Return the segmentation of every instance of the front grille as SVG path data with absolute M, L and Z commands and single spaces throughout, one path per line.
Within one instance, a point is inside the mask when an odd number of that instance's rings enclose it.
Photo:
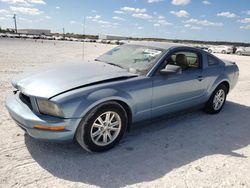
M 20 92 L 19 95 L 20 100 L 25 104 L 31 109 L 32 109 L 32 107 L 30 97 L 27 96 Z

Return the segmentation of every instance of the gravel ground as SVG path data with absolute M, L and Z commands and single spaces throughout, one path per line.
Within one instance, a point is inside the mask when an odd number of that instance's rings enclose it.
M 250 57 L 230 55 L 218 55 L 219 57 L 237 62 L 240 69 L 240 76 L 238 84 L 234 90 L 229 94 L 227 102 L 219 115 L 209 115 L 199 111 L 190 112 L 141 125 L 135 126 L 122 141 L 119 146 L 110 151 L 100 154 L 90 154 L 81 149 L 77 144 L 52 144 L 37 141 L 24 134 L 22 130 L 11 120 L 4 106 L 5 97 L 13 91 L 10 82 L 13 77 L 22 72 L 41 67 L 58 63 L 68 63 L 82 60 L 83 44 L 74 42 L 67 42 L 39 41 L 0 39 L 0 90 L 1 94 L 0 103 L 0 187 L 109 187 L 227 187 L 250 187 L 250 97 Z M 91 60 L 114 46 L 102 44 L 85 43 L 85 60 Z

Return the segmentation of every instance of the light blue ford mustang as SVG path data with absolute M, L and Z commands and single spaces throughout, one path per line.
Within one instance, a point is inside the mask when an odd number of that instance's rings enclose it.
M 227 94 L 236 84 L 239 74 L 239 69 L 235 63 L 223 61 L 204 51 L 195 48 L 184 46 L 179 46 L 162 43 L 148 42 L 123 45 L 115 48 L 98 58 L 94 62 L 62 66 L 26 76 L 20 76 L 11 82 L 16 89 L 14 95 L 7 98 L 6 106 L 11 116 L 16 122 L 21 127 L 31 136 L 40 140 L 55 141 L 69 141 L 75 138 L 80 145 L 87 150 L 96 152 L 105 151 L 113 147 L 119 142 L 126 131 L 133 123 L 171 113 L 196 106 L 204 108 L 206 112 L 213 114 L 220 112 L 225 102 Z

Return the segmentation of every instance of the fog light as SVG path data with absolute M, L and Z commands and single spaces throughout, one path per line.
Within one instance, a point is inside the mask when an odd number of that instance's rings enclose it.
M 38 125 L 34 125 L 34 128 L 38 129 L 47 130 L 51 130 L 56 131 L 65 130 L 65 126 L 56 126 L 50 127 L 52 126 Z

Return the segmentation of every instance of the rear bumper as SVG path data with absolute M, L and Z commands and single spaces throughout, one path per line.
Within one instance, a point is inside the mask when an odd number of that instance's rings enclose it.
M 18 95 L 14 95 L 7 98 L 5 106 L 9 112 L 10 115 L 15 122 L 32 137 L 41 140 L 52 141 L 54 142 L 69 141 L 73 140 L 75 133 L 77 127 L 80 122 L 81 119 L 66 119 L 53 117 L 49 116 L 45 116 L 38 114 L 34 113 L 30 108 L 19 99 Z M 65 126 L 65 130 L 59 131 L 42 130 L 40 129 L 34 128 L 34 125 L 39 125 L 52 126 L 50 127 L 57 126 Z

